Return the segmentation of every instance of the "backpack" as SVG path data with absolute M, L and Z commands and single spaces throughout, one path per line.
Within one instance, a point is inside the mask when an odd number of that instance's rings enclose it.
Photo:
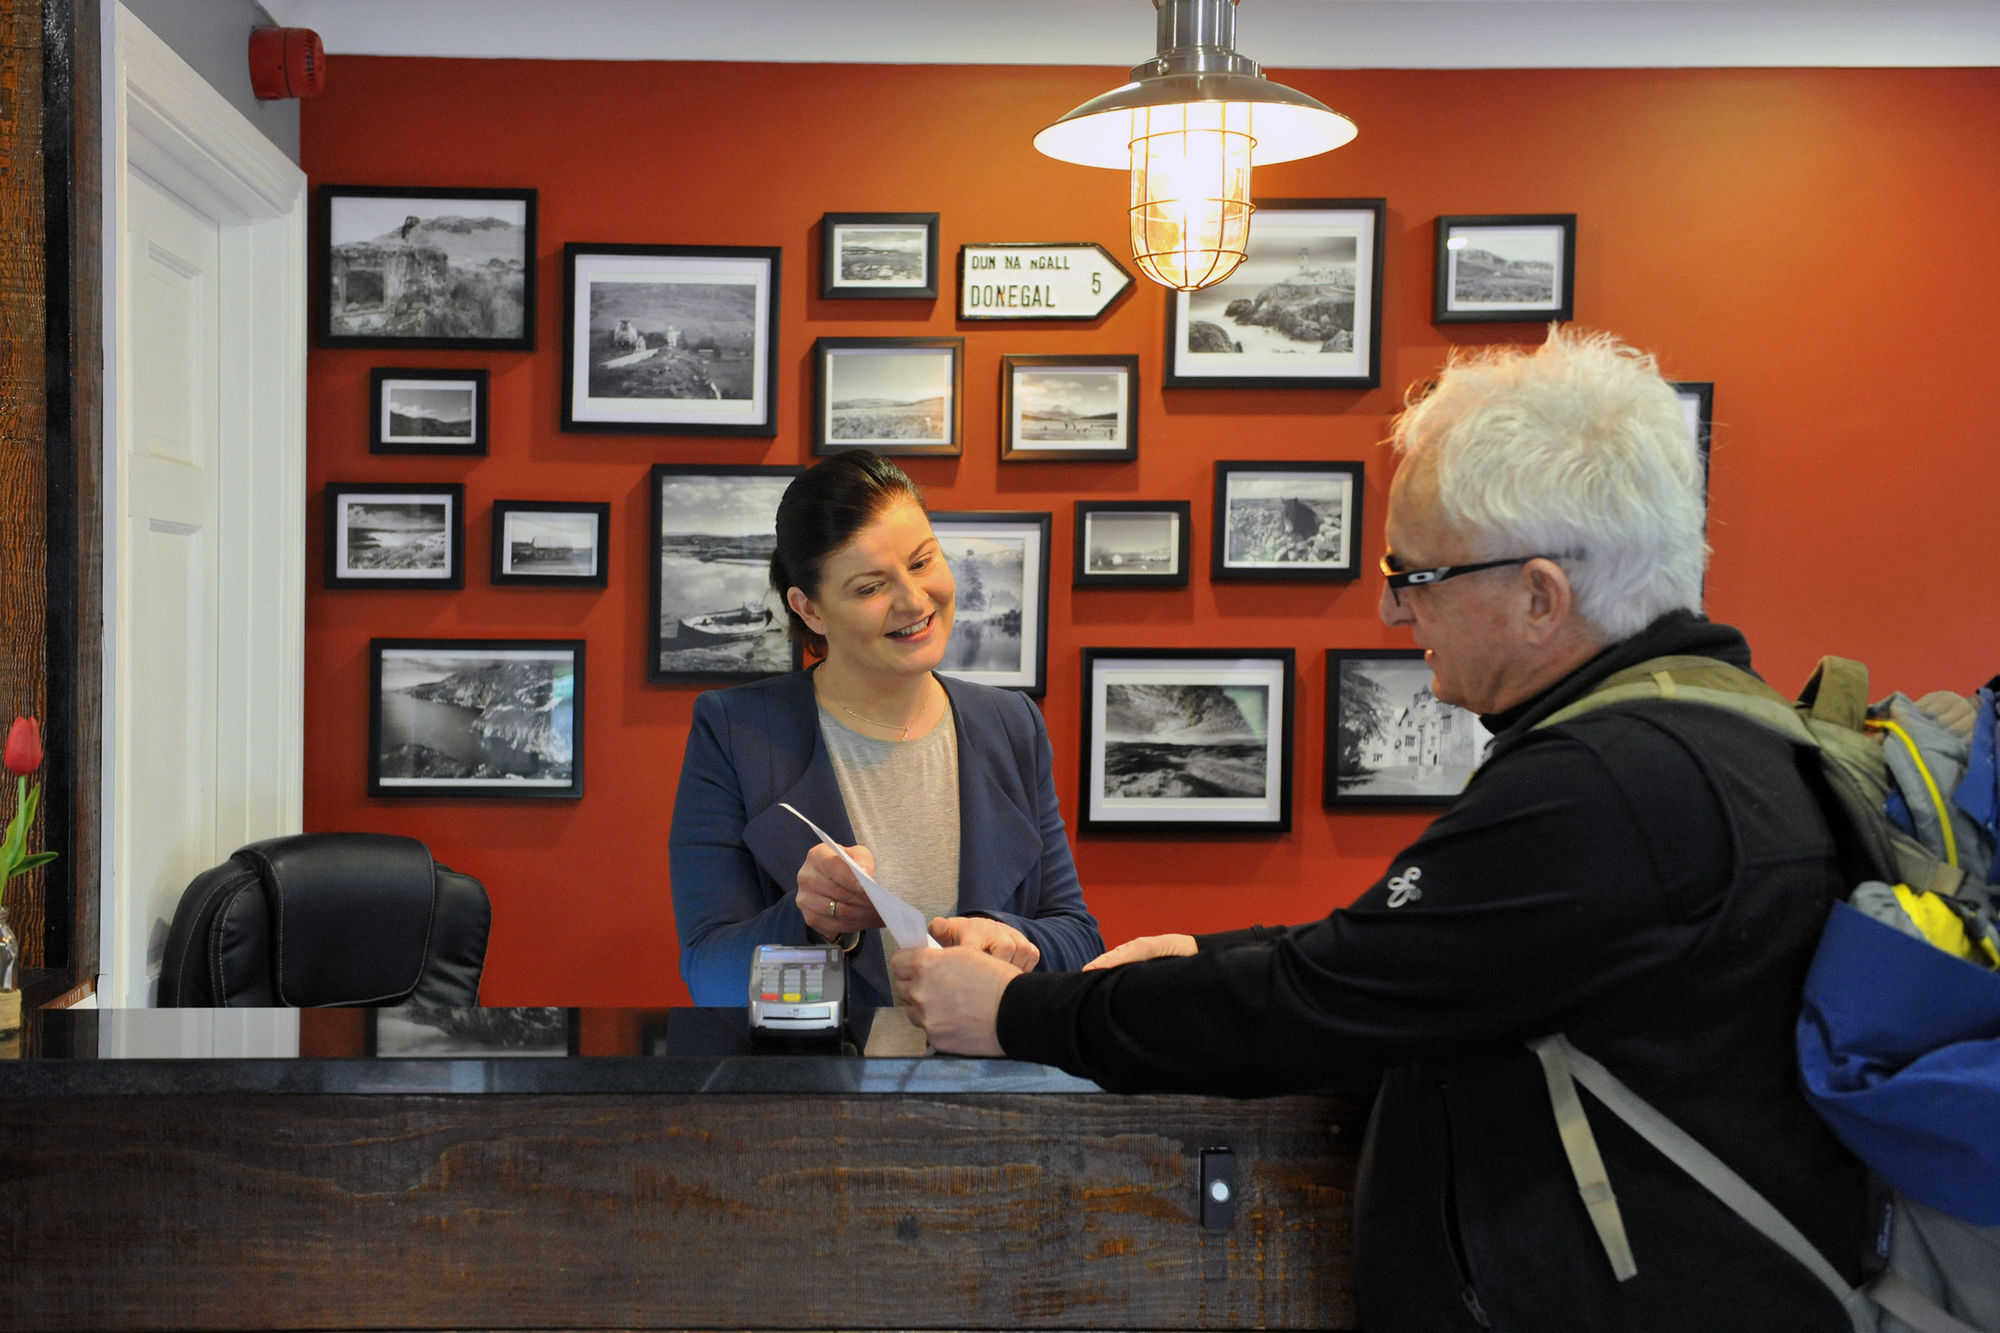
M 1931 696 L 1960 722 L 1972 711 L 1972 738 L 1963 744 L 1936 711 L 1899 696 L 1868 706 L 1866 667 L 1845 659 L 1825 658 L 1795 706 L 1748 672 L 1709 658 L 1669 656 L 1627 669 L 1537 725 L 1545 727 L 1614 703 L 1671 698 L 1725 709 L 1782 734 L 1817 760 L 1802 766 L 1834 833 L 1843 873 L 1859 883 L 1848 903 L 1835 904 L 1811 965 L 1798 1029 L 1800 1066 L 1807 1098 L 1839 1138 L 1892 1188 L 1876 1249 L 1885 1269 L 1863 1288 L 1852 1288 L 1796 1228 L 1739 1175 L 1557 1032 L 1528 1042 L 1542 1064 L 1565 1153 L 1608 1259 L 1621 1282 L 1638 1271 L 1577 1088 L 1578 1083 L 1721 1201 L 1819 1277 L 1839 1297 L 1857 1333 L 2000 1333 L 2000 971 L 2000 923 L 1989 884 L 2000 783 L 1995 776 L 1995 681 L 1973 699 Z

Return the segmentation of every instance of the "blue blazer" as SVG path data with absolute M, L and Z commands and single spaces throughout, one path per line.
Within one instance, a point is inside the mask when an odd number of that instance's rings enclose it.
M 670 873 L 683 976 L 697 1005 L 730 1006 L 746 1003 L 750 963 L 756 944 L 817 941 L 793 902 L 798 871 L 817 838 L 779 803 L 795 805 L 845 846 L 857 841 L 821 731 L 809 670 L 699 695 L 675 801 L 670 839 Z M 1040 712 L 1018 693 L 940 677 L 951 701 L 958 748 L 960 851 L 958 914 L 991 916 L 1021 930 L 1041 951 L 1040 971 L 1074 970 L 1104 950 L 1097 924 L 1085 906 L 1051 778 L 1052 752 Z M 879 1006 L 891 1003 L 881 930 L 867 931 L 849 970 L 853 1000 Z

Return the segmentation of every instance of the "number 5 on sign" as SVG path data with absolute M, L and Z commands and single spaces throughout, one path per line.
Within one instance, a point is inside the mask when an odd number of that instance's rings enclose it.
M 960 318 L 968 320 L 1089 320 L 1101 316 L 1133 285 L 1132 275 L 1095 242 L 1052 244 L 1023 244 L 1005 243 L 965 245 L 960 249 Z

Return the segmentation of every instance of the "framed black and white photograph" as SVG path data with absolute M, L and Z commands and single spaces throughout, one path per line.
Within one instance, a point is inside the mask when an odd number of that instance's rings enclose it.
M 1138 357 L 1131 355 L 1005 355 L 1001 367 L 1001 460 L 1006 461 L 1132 461 L 1137 455 Z
M 1083 655 L 1082 765 L 1079 826 L 1083 832 L 1286 832 L 1291 824 L 1292 734 L 1294 655 L 1293 649 L 1085 649 Z
M 1327 730 L 1324 766 L 1323 807 L 1442 806 L 1456 798 L 1488 751 L 1492 738 L 1473 712 L 1439 701 L 1432 692 L 1432 674 L 1421 649 L 1332 650 L 1327 655 Z
M 1714 382 L 1671 381 L 1699 455 L 1705 494 L 1709 475 L 1713 414 Z
M 819 338 L 814 345 L 815 453 L 826 455 L 864 446 L 882 455 L 959 455 L 960 449 L 963 337 L 905 337 L 901 338 Z
M 607 587 L 607 559 L 610 503 L 518 500 L 495 500 L 493 510 L 491 583 L 502 586 Z
M 812 345 L 812 450 L 818 454 L 837 454 L 849 448 L 869 448 L 881 454 L 958 454 L 958 419 L 964 383 L 965 338 L 821 338 Z
M 371 372 L 371 452 L 383 454 L 430 454 L 484 456 L 488 451 L 488 371 L 484 369 L 417 369 L 376 367 Z
M 1576 214 L 1441 216 L 1436 220 L 1433 322 L 1567 321 L 1572 318 Z
M 1256 201 L 1244 262 L 1224 281 L 1194 292 L 1170 292 L 1165 388 L 1294 387 L 1353 389 L 1378 387 L 1381 375 L 1382 258 L 1387 203 L 1379 199 L 1277 199 Z
M 779 502 L 791 481 L 805 469 L 796 466 L 656 464 L 651 471 L 652 523 L 647 680 L 660 683 L 730 683 L 760 678 L 798 669 L 803 655 L 787 634 L 787 615 L 768 578 Z
M 956 584 L 952 632 L 939 672 L 966 680 L 1041 696 L 1046 690 L 1047 636 L 1051 513 L 1045 512 L 932 512 L 928 518 Z
M 371 666 L 368 794 L 380 797 L 581 797 L 583 755 L 584 641 L 576 640 L 376 639 L 370 641 Z
M 1191 505 L 1187 500 L 1076 501 L 1075 512 L 1073 588 L 1187 587 L 1191 546 Z
M 568 243 L 564 248 L 565 295 L 561 427 L 565 431 L 621 433 L 670 433 L 721 436 L 776 436 L 776 383 L 772 367 L 778 336 L 781 250 L 775 247 L 666 246 Z
M 1212 580 L 1351 580 L 1358 577 L 1358 538 L 1361 531 L 1364 467 L 1359 461 L 1219 462 L 1215 466 Z
M 324 585 L 329 588 L 454 589 L 463 588 L 464 486 L 456 483 L 403 485 L 331 482 L 325 488 L 324 541 Z
M 324 346 L 530 351 L 535 347 L 536 190 L 322 185 L 318 190 L 319 254 L 319 342 Z
M 578 1027 L 573 1010 L 565 1008 L 440 1008 L 419 1003 L 368 1009 L 366 1055 L 377 1058 L 481 1058 L 562 1057 L 578 1054 Z
M 826 213 L 822 217 L 820 295 L 825 298 L 931 299 L 938 295 L 938 213 Z

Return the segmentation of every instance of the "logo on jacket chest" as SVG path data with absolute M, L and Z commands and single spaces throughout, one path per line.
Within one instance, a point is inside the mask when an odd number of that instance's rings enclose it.
M 1422 897 L 1422 891 L 1417 882 L 1421 877 L 1421 868 L 1412 866 L 1401 874 L 1392 878 L 1388 882 L 1389 893 L 1387 905 L 1391 909 L 1397 908 Z

